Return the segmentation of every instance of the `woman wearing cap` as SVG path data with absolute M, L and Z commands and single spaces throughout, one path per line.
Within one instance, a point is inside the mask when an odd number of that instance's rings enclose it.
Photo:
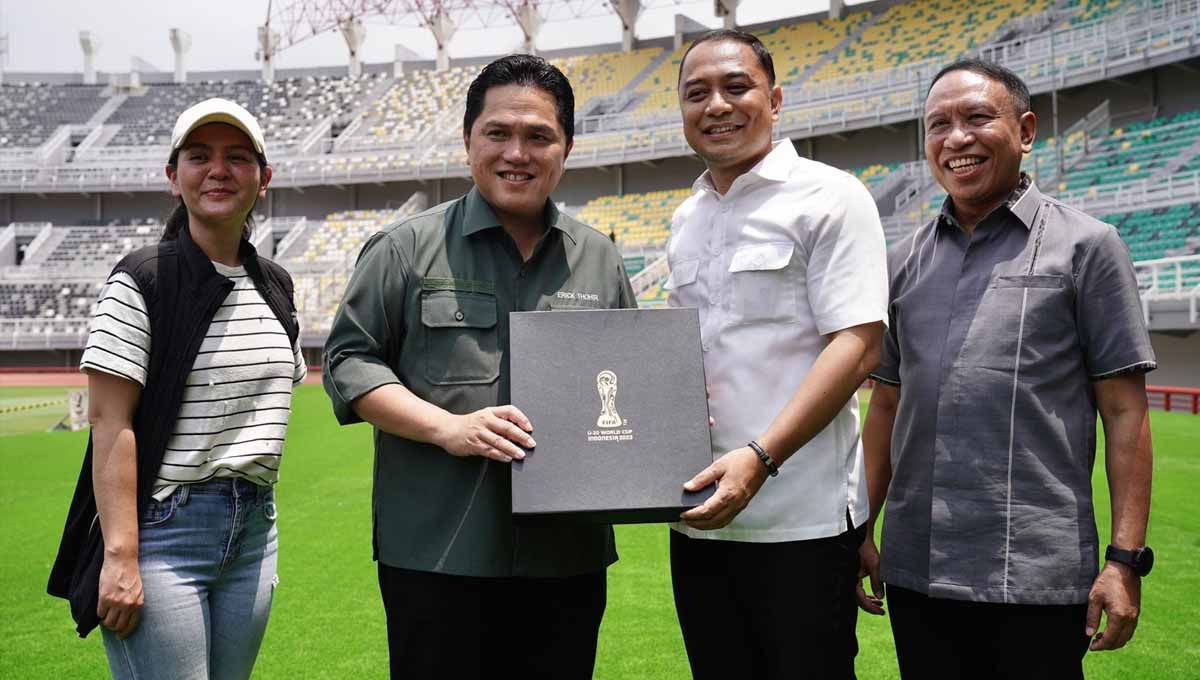
M 276 580 L 276 538 L 273 484 L 277 480 L 293 385 L 305 377 L 289 275 L 279 266 L 257 256 L 248 238 L 255 201 L 264 197 L 271 176 L 258 123 L 245 109 L 224 99 L 210 99 L 185 111 L 176 122 L 166 174 L 178 203 L 159 243 L 131 253 L 116 266 L 100 296 L 81 363 L 89 381 L 91 438 L 50 585 L 51 593 L 70 598 L 81 636 L 101 624 L 110 667 L 115 678 L 249 678 L 264 633 Z

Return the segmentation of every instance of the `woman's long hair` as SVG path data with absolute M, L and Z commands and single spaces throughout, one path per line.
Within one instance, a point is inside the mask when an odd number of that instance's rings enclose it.
M 178 203 L 169 215 L 165 221 L 165 225 L 161 240 L 164 241 L 175 240 L 180 230 L 187 227 L 189 223 L 189 216 L 187 208 L 181 196 Z M 243 224 L 242 238 L 249 240 L 256 222 L 253 213 L 257 203 L 257 196 Z M 171 154 L 168 161 L 168 166 L 176 170 L 180 149 L 174 149 Z M 267 165 L 266 159 L 263 155 L 256 152 L 255 155 L 260 168 L 260 178 Z

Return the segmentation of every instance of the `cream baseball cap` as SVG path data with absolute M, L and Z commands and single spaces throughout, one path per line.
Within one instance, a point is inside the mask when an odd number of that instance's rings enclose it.
M 265 158 L 265 145 L 263 133 L 256 119 L 245 108 L 234 102 L 220 98 L 211 98 L 190 107 L 180 114 L 173 129 L 171 147 L 173 151 L 179 149 L 192 131 L 205 124 L 216 122 L 229 124 L 242 130 L 250 139 L 256 151 Z

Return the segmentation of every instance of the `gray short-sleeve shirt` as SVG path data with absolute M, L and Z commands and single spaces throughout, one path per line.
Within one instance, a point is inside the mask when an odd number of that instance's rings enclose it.
M 901 387 L 891 445 L 892 476 L 883 528 L 882 575 L 886 582 L 937 597 L 989 602 L 1064 604 L 1084 602 L 1098 567 L 1098 539 L 1094 518 L 1091 481 L 1096 442 L 1096 404 L 1092 381 L 1128 372 L 1153 370 L 1156 361 L 1143 320 L 1131 258 L 1115 229 L 1045 195 L 1024 177 L 1018 192 L 967 235 L 948 211 L 889 249 L 890 321 L 881 363 L 872 377 Z

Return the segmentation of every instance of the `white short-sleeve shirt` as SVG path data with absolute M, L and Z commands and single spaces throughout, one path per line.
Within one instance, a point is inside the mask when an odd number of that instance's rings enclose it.
M 826 335 L 854 326 L 887 320 L 888 287 L 885 240 L 873 197 L 860 181 L 845 172 L 798 156 L 790 141 L 783 140 L 751 170 L 736 179 L 724 197 L 716 191 L 707 172 L 693 184 L 693 194 L 675 211 L 668 251 L 671 273 L 667 283 L 669 306 L 698 308 L 706 380 L 709 386 L 714 458 L 761 436 L 797 390 L 826 344 Z M 705 532 L 680 524 L 672 527 L 692 537 L 753 542 L 779 542 L 831 537 L 847 530 L 847 511 L 856 527 L 867 520 L 869 508 L 859 430 L 857 397 L 852 397 L 830 424 L 789 459 L 776 478 L 769 478 L 749 505 L 725 528 Z

